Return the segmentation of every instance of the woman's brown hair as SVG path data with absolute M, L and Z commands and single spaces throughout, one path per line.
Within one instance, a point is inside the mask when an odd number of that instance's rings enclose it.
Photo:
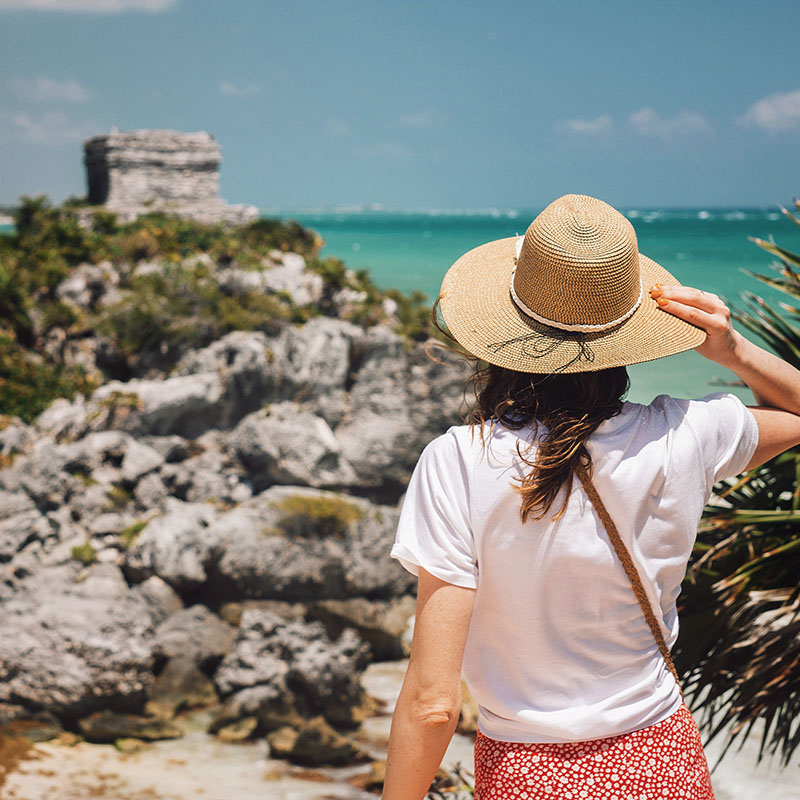
M 540 520 L 549 511 L 561 487 L 566 485 L 566 497 L 553 519 L 559 519 L 564 513 L 571 493 L 573 476 L 577 467 L 589 468 L 592 460 L 584 443 L 603 421 L 620 413 L 625 395 L 629 388 L 629 380 L 625 366 L 585 373 L 551 374 L 521 373 L 490 364 L 477 368 L 473 376 L 476 402 L 466 421 L 481 428 L 482 439 L 486 425 L 500 423 L 514 431 L 531 425 L 533 429 L 532 440 L 537 444 L 532 459 L 517 445 L 519 456 L 530 469 L 514 488 L 522 495 L 521 516 L 524 523 L 529 517 Z M 546 428 L 540 435 L 540 426 Z
M 530 450 L 517 447 L 519 456 L 530 469 L 514 488 L 522 495 L 521 516 L 523 523 L 533 514 L 533 519 L 542 519 L 550 509 L 562 486 L 566 485 L 566 497 L 553 519 L 558 520 L 564 513 L 571 493 L 573 476 L 578 468 L 591 469 L 591 457 L 584 443 L 603 421 L 620 413 L 630 385 L 626 367 L 622 366 L 595 371 L 574 373 L 532 373 L 520 372 L 485 363 L 463 350 L 440 320 L 439 297 L 434 304 L 431 317 L 434 326 L 450 344 L 444 347 L 476 364 L 471 378 L 476 400 L 465 421 L 480 428 L 481 440 L 485 441 L 486 426 L 500 423 L 513 431 L 532 426 L 531 442 L 536 444 L 533 460 L 526 457 Z M 540 435 L 540 425 L 547 429 Z

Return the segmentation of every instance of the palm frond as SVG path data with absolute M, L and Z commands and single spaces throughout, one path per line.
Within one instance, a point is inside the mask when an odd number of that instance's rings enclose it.
M 707 507 L 698 528 L 698 536 L 679 605 L 682 631 L 675 649 L 675 661 L 684 677 L 684 693 L 697 712 L 702 729 L 709 739 L 727 733 L 723 754 L 748 735 L 758 721 L 764 723 L 758 757 L 778 753 L 785 764 L 800 745 L 800 448 L 795 448 L 735 479 L 730 479 L 715 487 L 716 503 Z M 743 271 L 789 297 L 790 302 L 771 305 L 752 292 L 741 293 L 746 309 L 732 309 L 732 317 L 795 367 L 800 368 L 800 255 L 760 238 L 752 240 L 781 261 L 771 269 L 780 273 L 779 277 Z M 800 227 L 800 218 L 783 208 L 784 214 Z M 800 213 L 800 201 L 794 200 L 795 209 Z

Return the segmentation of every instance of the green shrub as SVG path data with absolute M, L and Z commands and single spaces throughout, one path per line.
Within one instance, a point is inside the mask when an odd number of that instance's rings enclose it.
M 312 496 L 299 494 L 288 496 L 271 504 L 280 514 L 276 527 L 279 532 L 291 537 L 314 537 L 343 536 L 349 526 L 363 519 L 365 511 L 359 506 L 336 495 L 320 496 Z
M 132 545 L 141 531 L 148 523 L 149 519 L 145 520 L 140 520 L 128 526 L 119 534 L 125 547 L 128 548 Z
M 72 547 L 71 552 L 72 558 L 85 565 L 88 565 L 96 561 L 96 551 L 90 542 L 87 542 L 82 545 Z
M 114 482 L 105 492 L 109 502 L 105 505 L 105 510 L 110 511 L 118 511 L 124 509 L 131 500 L 133 495 L 128 490 Z
M 0 334 L 0 413 L 18 416 L 29 424 L 57 397 L 72 398 L 80 393 L 88 395 L 97 387 L 97 382 L 89 378 L 83 368 L 68 369 L 44 356 L 31 352 L 9 337 Z

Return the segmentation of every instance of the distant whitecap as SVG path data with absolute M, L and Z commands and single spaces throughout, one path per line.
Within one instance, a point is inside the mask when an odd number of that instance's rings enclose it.
M 707 220 L 711 218 L 711 213 L 705 210 L 700 210 L 697 215 L 698 219 L 703 220 Z

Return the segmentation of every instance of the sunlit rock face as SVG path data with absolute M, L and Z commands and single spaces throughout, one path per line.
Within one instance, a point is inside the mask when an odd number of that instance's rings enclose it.
M 208 223 L 223 222 L 241 225 L 258 217 L 257 207 L 245 205 L 229 205 L 219 197 L 219 169 L 221 161 L 220 149 L 216 140 L 207 132 L 182 132 L 167 130 L 136 130 L 95 136 L 84 143 L 89 203 L 103 205 L 126 222 L 147 211 L 162 210 Z

